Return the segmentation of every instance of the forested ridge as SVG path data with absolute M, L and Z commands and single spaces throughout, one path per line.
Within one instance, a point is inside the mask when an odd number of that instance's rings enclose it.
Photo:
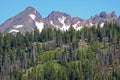
M 0 80 L 120 80 L 120 26 L 119 26 L 115 24 L 108 24 L 106 23 L 103 28 L 100 28 L 100 26 L 90 28 L 86 27 L 79 31 L 77 31 L 71 26 L 69 30 L 67 31 L 62 31 L 58 29 L 52 28 L 54 27 L 44 28 L 41 33 L 39 33 L 39 30 L 35 29 L 34 32 L 24 34 L 18 33 L 15 35 L 8 33 L 0 33 Z

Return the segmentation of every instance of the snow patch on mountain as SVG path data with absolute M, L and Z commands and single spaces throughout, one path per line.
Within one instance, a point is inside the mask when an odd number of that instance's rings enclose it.
M 50 24 L 54 26 L 53 21 L 50 21 Z
M 77 26 L 80 22 L 79 20 L 76 24 L 72 25 L 75 30 Z
M 104 25 L 104 23 L 101 23 L 100 26 L 102 29 Z
M 62 18 L 58 18 L 59 22 L 63 24 L 64 25 L 65 25 L 64 21 L 66 20 L 66 17 L 62 16 Z
M 14 25 L 13 27 L 17 29 L 23 27 L 23 25 Z
M 72 25 L 75 30 L 80 30 L 84 27 L 82 26 L 76 26 L 81 23 L 80 22 L 79 20 L 76 24 Z
M 71 27 L 69 26 L 63 25 L 60 29 L 62 31 L 66 31 Z
M 93 26 L 93 23 L 90 22 L 90 26 Z
M 82 26 L 76 28 L 77 31 L 82 29 L 84 27 Z
M 35 20 L 36 16 L 35 14 L 29 14 L 30 17 L 34 20 Z
M 15 32 L 19 32 L 19 30 L 10 30 L 9 33 Z
M 40 33 L 44 27 L 44 23 L 43 22 L 39 22 L 35 21 L 35 24 L 36 26 L 39 31 Z
M 60 30 L 65 31 L 69 29 L 70 27 L 70 25 L 65 25 L 65 23 L 64 23 L 66 19 L 66 17 L 62 16 L 62 18 L 58 18 L 59 22 L 62 23 L 63 26 L 60 28 Z

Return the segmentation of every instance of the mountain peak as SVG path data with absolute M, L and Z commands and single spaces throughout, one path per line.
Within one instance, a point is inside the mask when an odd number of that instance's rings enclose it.
M 66 13 L 58 11 L 52 11 L 50 15 L 57 16 L 55 17 L 66 16 L 71 16 Z
M 42 18 L 38 11 L 34 8 L 30 6 L 28 7 L 24 10 L 15 16 L 9 19 L 4 23 L 0 25 L 0 28 L 1 32 L 6 32 L 13 33 L 11 32 L 15 33 L 13 32 L 19 32 L 23 33 L 23 34 L 27 32 L 31 32 L 33 28 L 35 28 L 36 27 L 35 22 L 36 20 L 36 23 L 40 21 L 41 18 L 42 20 Z
M 113 17 L 117 18 L 117 16 L 115 12 L 113 10 L 111 13 L 111 17 Z
M 100 14 L 100 17 L 103 18 L 107 18 L 107 13 L 104 11 L 103 10 Z
M 30 14 L 34 14 L 38 13 L 36 9 L 31 6 L 27 7 L 24 11 L 25 13 Z
M 36 9 L 31 6 L 30 6 L 25 9 L 27 10 L 29 10 L 32 11 Z

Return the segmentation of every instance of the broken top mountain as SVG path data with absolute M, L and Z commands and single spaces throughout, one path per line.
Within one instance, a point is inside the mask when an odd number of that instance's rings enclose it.
M 47 16 L 49 17 L 43 18 L 42 17 L 36 9 L 32 7 L 27 7 L 26 9 L 17 15 L 9 19 L 2 24 L 0 26 L 0 31 L 6 33 L 6 32 L 9 33 L 14 33 L 21 32 L 23 34 L 27 33 L 25 32 L 30 32 L 34 31 L 35 27 L 36 28 L 41 32 L 44 27 L 48 27 L 52 26 L 63 31 L 69 30 L 68 29 L 72 26 L 73 26 L 75 30 L 79 30 L 85 27 L 85 26 L 90 27 L 95 26 L 99 24 L 100 24 L 100 27 L 103 27 L 106 22 L 111 23 L 116 23 L 120 25 L 120 17 L 116 17 L 118 16 L 114 13 L 116 12 L 109 13 L 111 14 L 104 12 L 99 13 L 101 14 L 97 14 L 86 20 L 82 19 L 78 17 L 72 17 L 69 15 L 68 14 L 57 11 L 50 12 L 52 13 Z

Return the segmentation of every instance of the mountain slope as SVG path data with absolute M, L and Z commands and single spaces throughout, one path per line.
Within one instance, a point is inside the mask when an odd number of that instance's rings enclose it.
M 23 11 L 17 15 L 9 19 L 4 23 L 1 25 L 0 26 L 0 31 L 3 32 L 7 32 L 11 33 L 20 32 L 24 34 L 26 32 L 31 32 L 33 28 L 34 29 L 36 27 L 35 22 L 35 20 L 37 25 L 37 21 L 38 21 L 42 18 L 41 15 L 36 11 L 38 10 L 33 9 L 35 8 L 29 7 L 27 8 Z

